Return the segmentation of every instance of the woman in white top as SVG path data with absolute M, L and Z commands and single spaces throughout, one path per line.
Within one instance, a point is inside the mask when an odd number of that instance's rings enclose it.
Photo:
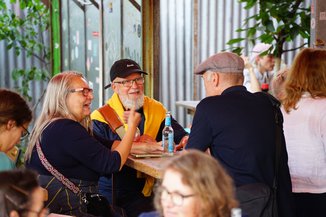
M 326 50 L 309 48 L 304 48 L 296 57 L 287 75 L 284 88 L 284 95 L 282 98 L 284 121 L 284 132 L 287 146 L 288 156 L 288 161 L 292 183 L 292 190 L 294 195 L 298 217 L 305 216 L 315 216 L 313 217 L 325 216 L 326 210 L 325 206 L 326 202 Z

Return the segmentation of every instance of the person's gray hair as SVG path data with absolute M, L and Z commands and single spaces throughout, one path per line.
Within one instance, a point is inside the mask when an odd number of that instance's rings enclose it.
M 65 71 L 54 76 L 50 81 L 47 87 L 47 91 L 45 95 L 42 110 L 40 115 L 36 122 L 34 127 L 31 133 L 30 140 L 26 152 L 25 156 L 25 160 L 28 160 L 31 156 L 32 151 L 37 141 L 40 137 L 44 129 L 54 120 L 61 118 L 68 118 L 73 119 L 67 106 L 66 100 L 74 78 L 80 78 L 85 79 L 82 73 L 75 71 Z M 91 125 L 91 121 L 89 116 L 84 119 L 79 123 L 87 129 L 90 133 Z

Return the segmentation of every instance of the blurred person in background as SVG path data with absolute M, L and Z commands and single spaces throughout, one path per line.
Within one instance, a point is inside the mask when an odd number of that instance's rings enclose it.
M 284 97 L 285 87 L 284 89 L 285 82 L 287 75 L 289 69 L 287 68 L 283 68 L 278 72 L 276 76 L 272 81 L 271 87 L 273 96 L 280 100 Z
M 156 216 L 173 217 L 231 217 L 231 210 L 238 206 L 235 196 L 233 181 L 216 159 L 205 153 L 195 150 L 188 150 L 190 151 L 185 151 L 179 156 L 172 159 L 164 169 L 162 183 L 157 187 L 155 197 L 155 206 L 158 212 L 146 213 L 142 214 L 141 217 L 152 217 Z
M 0 171 L 6 170 L 14 168 L 14 162 L 7 157 L 9 156 L 17 159 L 19 152 L 15 145 L 18 144 L 22 140 L 28 137 L 29 133 L 27 129 L 32 119 L 32 112 L 26 101 L 17 93 L 6 89 L 0 88 Z
M 16 169 L 18 170 L 13 170 L 0 172 L 0 217 L 43 217 L 47 216 L 48 212 L 44 207 L 44 190 L 39 186 L 37 178 L 37 174 L 29 170 L 20 170 Z
M 265 54 L 271 47 L 273 45 L 263 43 L 259 43 L 254 46 L 250 58 L 246 65 L 246 69 L 244 71 L 244 80 L 243 84 L 247 89 L 247 90 L 251 92 L 266 91 L 266 92 L 270 90 L 270 86 L 274 75 L 273 71 L 275 63 L 274 56 L 271 54 Z
M 325 206 L 326 202 L 326 49 L 321 49 L 305 48 L 299 52 L 295 58 L 289 71 L 284 85 L 285 90 L 281 100 L 283 105 L 282 110 L 284 118 L 284 131 L 289 159 L 288 161 L 292 183 L 292 191 L 294 196 L 297 214 L 298 217 L 306 217 L 310 216 L 319 217 L 325 216 L 326 210 Z

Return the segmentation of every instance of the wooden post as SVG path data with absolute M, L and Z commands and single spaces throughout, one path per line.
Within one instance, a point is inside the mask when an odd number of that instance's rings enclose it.
M 160 17 L 159 10 L 160 0 L 142 0 L 142 43 L 143 65 L 142 69 L 148 73 L 148 75 L 144 77 L 146 78 L 145 87 L 145 95 L 153 98 L 159 100 L 159 80 L 160 58 Z

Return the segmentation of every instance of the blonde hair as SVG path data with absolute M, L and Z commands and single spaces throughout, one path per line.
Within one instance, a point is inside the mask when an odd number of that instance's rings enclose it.
M 288 73 L 285 83 L 285 93 L 281 100 L 285 110 L 288 114 L 292 109 L 296 109 L 296 105 L 302 96 L 303 92 L 309 92 L 312 98 L 321 97 L 326 97 L 326 50 L 315 48 L 305 48 L 299 52 L 295 58 L 293 63 Z
M 41 113 L 41 114 L 37 120 L 33 129 L 31 133 L 30 140 L 26 152 L 25 157 L 25 161 L 30 159 L 32 151 L 38 139 L 40 139 L 42 133 L 45 128 L 53 121 L 61 118 L 65 118 L 74 119 L 71 115 L 69 109 L 68 109 L 66 100 L 72 83 L 74 78 L 80 78 L 85 79 L 81 73 L 74 71 L 67 71 L 58 74 L 53 77 L 50 81 L 47 87 L 47 92 L 46 92 Z M 91 133 L 91 120 L 89 116 L 87 116 L 79 123 L 84 127 Z
M 181 174 L 183 183 L 192 188 L 193 192 L 199 197 L 200 209 L 200 215 L 207 217 L 230 217 L 231 209 L 237 207 L 238 204 L 235 198 L 234 188 L 232 179 L 225 171 L 216 159 L 205 153 L 195 150 L 190 150 L 172 160 L 166 167 L 164 171 L 172 170 Z M 155 206 L 162 216 L 163 214 L 163 209 L 160 201 L 161 196 L 159 192 L 155 196 Z

